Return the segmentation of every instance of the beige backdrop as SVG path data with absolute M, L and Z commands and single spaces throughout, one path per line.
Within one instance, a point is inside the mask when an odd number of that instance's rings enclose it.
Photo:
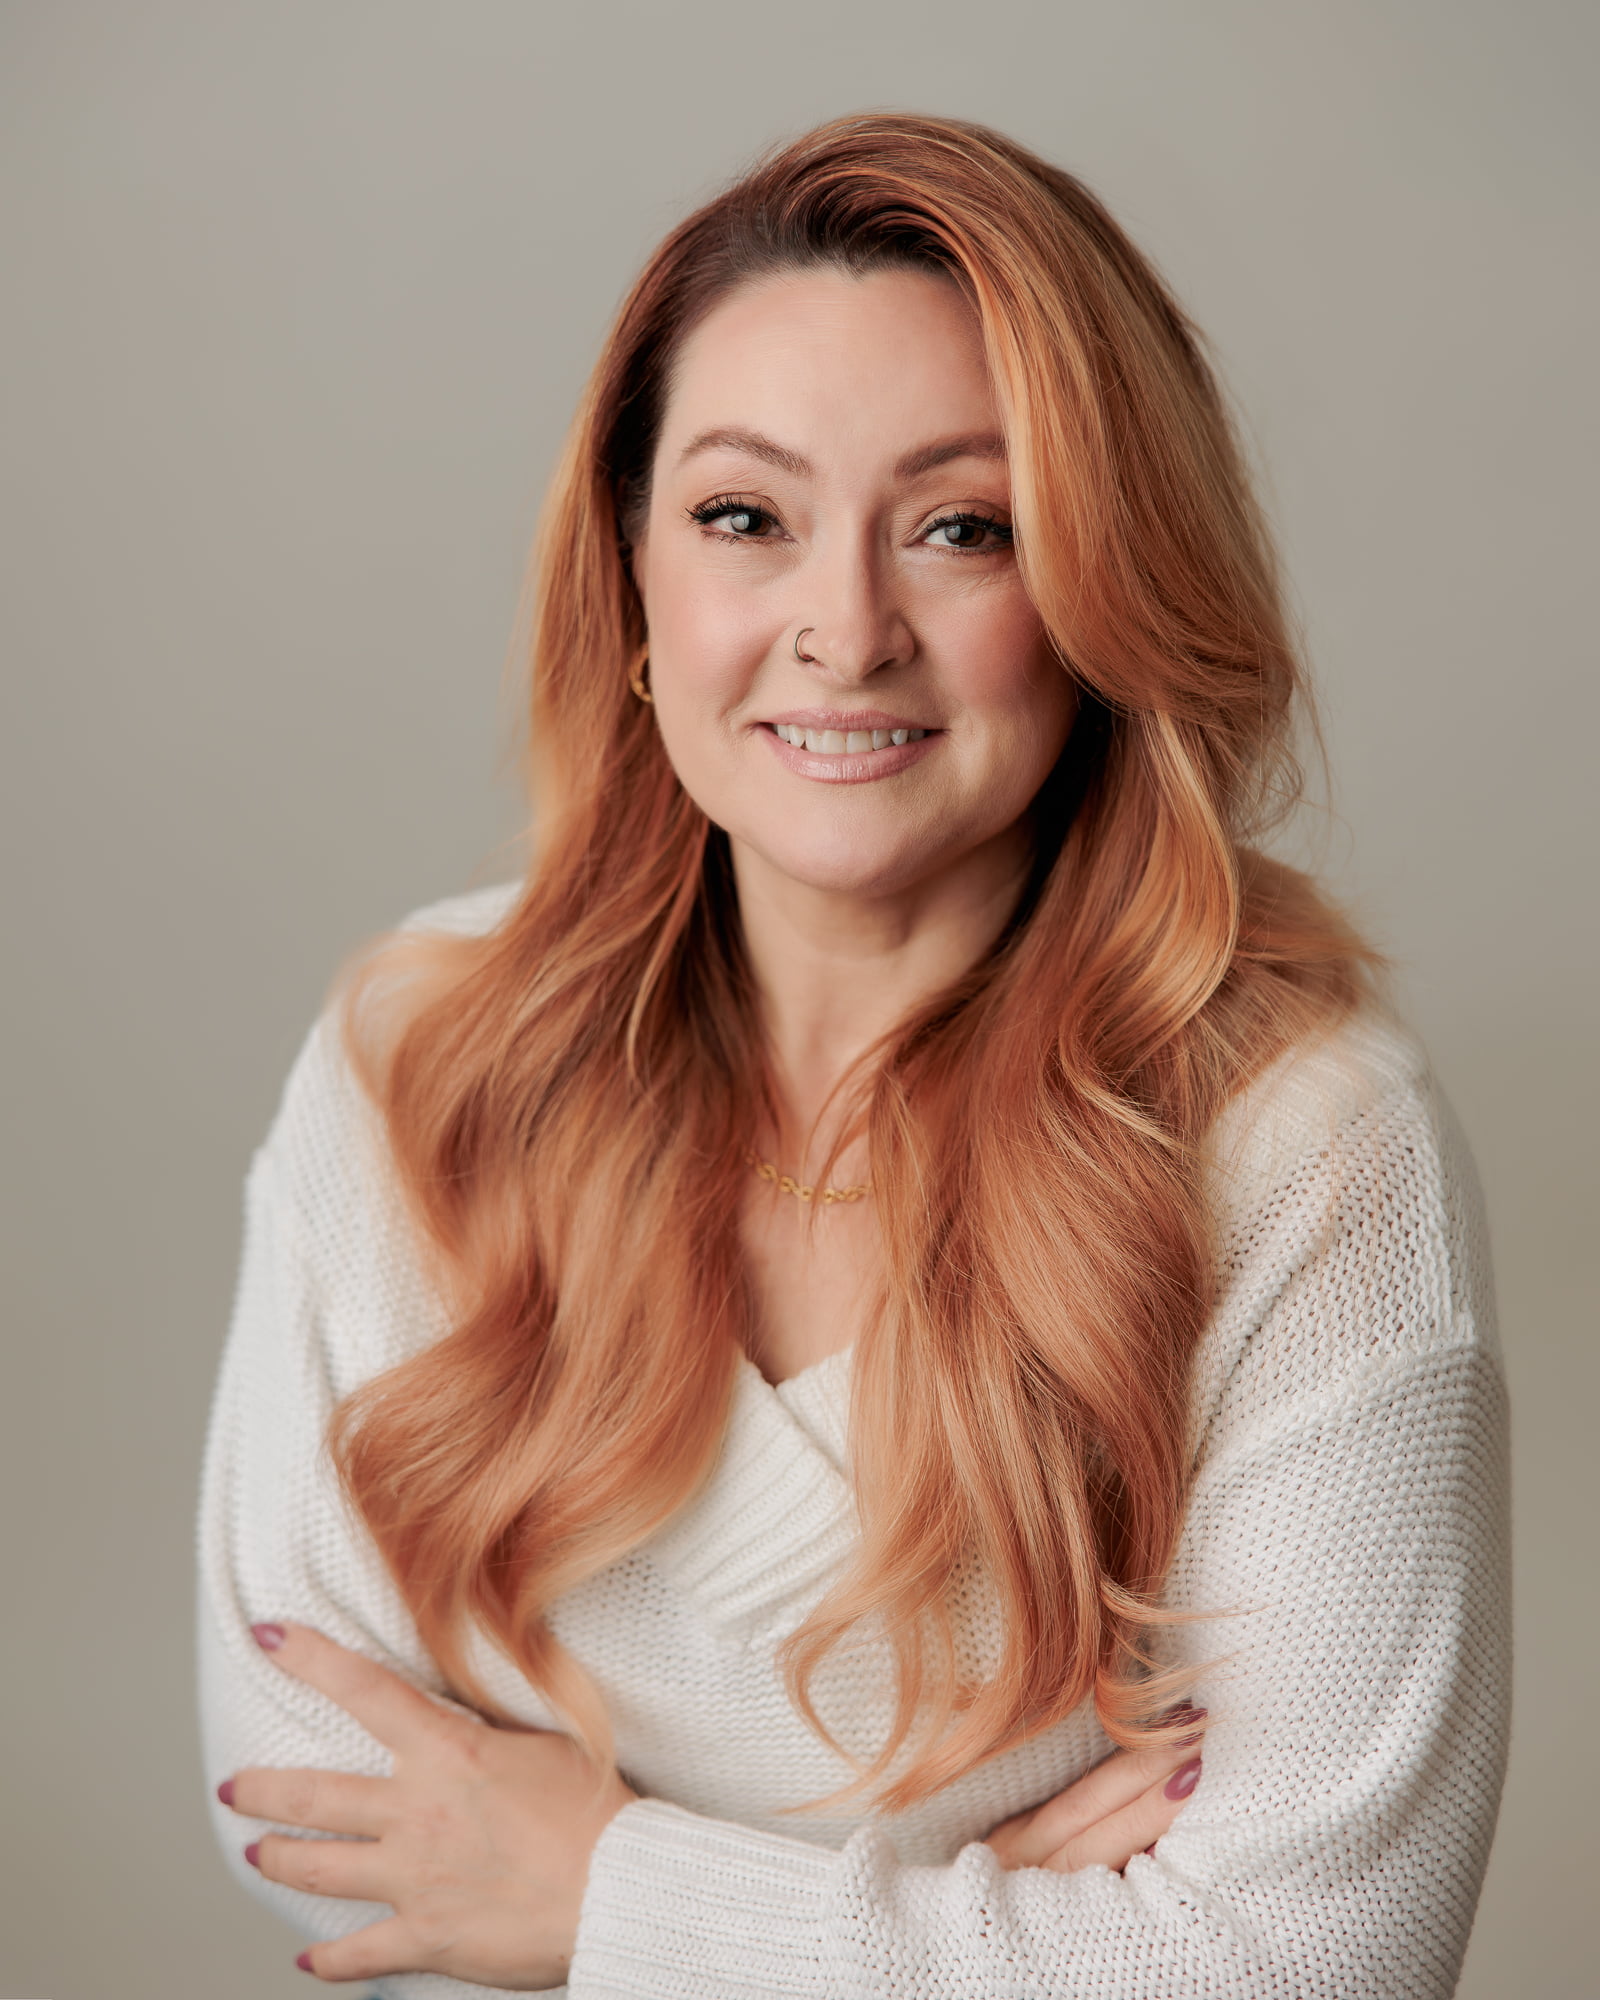
M 1490 1200 L 1516 1409 L 1520 1659 L 1514 1768 L 1463 1993 L 1568 2000 L 1593 1993 L 1594 1658 L 1596 1077 L 1593 852 L 1596 289 L 1583 260 L 1596 157 L 1580 94 L 1595 71 L 1594 10 L 1581 0 L 1004 0 L 807 0 L 803 6 L 164 0 L 0 9 L 0 234 L 6 859 L 7 1232 L 0 1995 L 76 2000 L 269 2000 L 305 1994 L 291 1937 L 226 1882 L 202 1818 L 191 1694 L 191 1527 L 198 1449 L 237 1256 L 239 1179 L 340 953 L 421 900 L 504 875 L 518 816 L 500 674 L 538 494 L 597 337 L 645 246 L 759 146 L 851 107 L 922 108 L 994 122 L 1086 176 L 1163 265 L 1214 339 L 1259 447 L 1325 699 L 1339 810 L 1330 865 L 1400 966 L 1404 993 L 1476 1145 Z

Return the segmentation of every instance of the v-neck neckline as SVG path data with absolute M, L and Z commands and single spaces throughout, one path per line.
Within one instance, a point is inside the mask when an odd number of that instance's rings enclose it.
M 848 1478 L 849 1458 L 847 1432 L 854 1348 L 848 1347 L 823 1357 L 776 1384 L 765 1384 L 768 1389 L 839 1473 Z
M 746 1355 L 739 1357 L 726 1427 L 716 1461 L 697 1493 L 651 1537 L 645 1549 L 662 1572 L 695 1603 L 711 1625 L 729 1639 L 757 1650 L 773 1646 L 802 1622 L 848 1561 L 857 1537 L 854 1503 L 843 1453 L 851 1354 L 849 1348 L 823 1358 L 779 1384 L 770 1384 Z
M 832 1351 L 775 1383 L 768 1382 L 767 1387 L 780 1391 L 824 1371 L 835 1370 L 841 1364 L 848 1364 L 853 1356 L 853 1345 Z

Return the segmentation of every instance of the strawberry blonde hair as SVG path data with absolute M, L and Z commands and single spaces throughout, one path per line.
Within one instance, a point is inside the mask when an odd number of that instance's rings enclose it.
M 1037 861 L 1021 907 L 992 952 L 900 1025 L 858 1083 L 887 1280 L 855 1355 L 851 1435 L 860 1544 L 846 1572 L 782 1650 L 792 1699 L 829 1742 L 808 1691 L 823 1657 L 867 1620 L 896 1662 L 894 1720 L 880 1751 L 843 1790 L 900 1810 L 1092 1699 L 1115 1741 L 1148 1741 L 1176 1678 L 1156 1671 L 1149 1641 L 1186 1501 L 1190 1363 L 1213 1303 L 1215 1257 L 1202 1145 L 1222 1105 L 1268 1062 L 1354 1005 L 1369 954 L 1305 877 L 1262 856 L 1254 843 L 1299 793 L 1288 733 L 1301 683 L 1267 537 L 1221 396 L 1191 326 L 1155 272 L 1084 185 L 995 132 L 952 120 L 876 113 L 834 121 L 775 153 L 667 236 L 622 304 L 575 419 L 537 542 L 532 714 L 542 837 L 520 900 L 489 935 L 394 942 L 355 979 L 346 1030 L 453 1319 L 448 1336 L 363 1387 L 336 1412 L 330 1441 L 342 1480 L 451 1686 L 493 1713 L 464 1646 L 476 1626 L 605 1758 L 612 1745 L 599 1697 L 544 1618 L 551 1601 L 633 1550 L 691 1496 L 714 1462 L 748 1325 L 737 1230 L 752 1132 L 774 1099 L 723 837 L 682 789 L 628 676 L 646 635 L 628 563 L 677 344 L 733 286 L 794 268 L 928 269 L 959 285 L 977 312 L 1008 444 L 1020 573 L 1081 699 L 1069 744 L 1034 808 Z M 992 1587 L 1004 1635 L 991 1672 L 963 1673 L 954 1641 L 958 1579 L 976 1563 Z

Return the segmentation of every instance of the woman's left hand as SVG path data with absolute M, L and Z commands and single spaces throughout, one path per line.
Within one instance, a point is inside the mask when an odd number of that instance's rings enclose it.
M 218 1788 L 225 1804 L 250 1817 L 359 1839 L 313 1840 L 267 1833 L 245 1853 L 270 1880 L 318 1895 L 389 1904 L 394 1915 L 301 1954 L 296 1963 L 324 1980 L 347 1981 L 422 1970 L 509 1990 L 534 1991 L 562 1984 L 570 1961 L 593 1848 L 611 1817 L 637 1796 L 616 1773 L 601 1774 L 572 1739 L 560 1733 L 499 1728 L 440 1705 L 383 1667 L 302 1625 L 253 1628 L 276 1663 L 344 1708 L 393 1754 L 393 1776 L 375 1779 L 323 1770 L 246 1769 Z

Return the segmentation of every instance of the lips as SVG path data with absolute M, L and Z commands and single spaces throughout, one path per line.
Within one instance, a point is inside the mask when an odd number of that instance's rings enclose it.
M 782 714 L 766 717 L 766 726 L 773 729 L 781 722 L 797 722 L 803 730 L 922 730 L 925 737 L 935 726 L 930 722 L 918 722 L 917 716 L 902 716 L 890 708 L 786 708 Z
M 858 754 L 922 740 L 927 733 L 924 729 L 907 727 L 850 729 L 805 727 L 798 724 L 778 723 L 769 725 L 781 740 L 795 748 L 822 755 Z
M 914 764 L 934 748 L 942 732 L 881 711 L 805 710 L 759 724 L 757 732 L 770 746 L 781 763 L 796 776 L 826 782 L 859 783 L 890 777 Z

